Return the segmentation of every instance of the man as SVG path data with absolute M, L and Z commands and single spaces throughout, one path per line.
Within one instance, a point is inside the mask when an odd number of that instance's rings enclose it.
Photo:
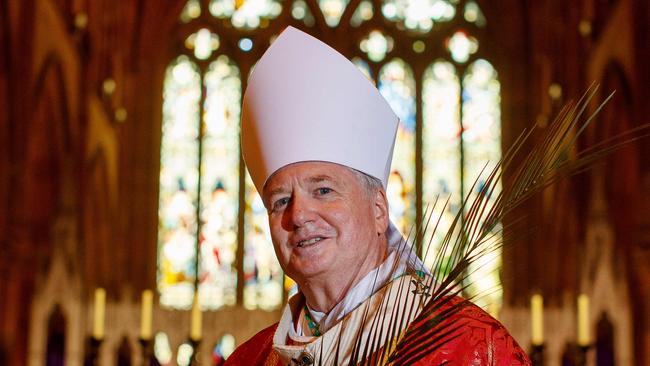
M 529 364 L 527 356 L 499 323 L 477 307 L 450 293 L 430 302 L 432 277 L 389 219 L 385 189 L 389 174 L 398 119 L 372 83 L 346 58 L 313 37 L 289 27 L 277 39 L 258 63 L 250 79 L 244 98 L 242 120 L 242 151 L 252 178 L 267 208 L 273 244 L 283 270 L 298 283 L 300 291 L 290 299 L 279 323 L 263 330 L 236 350 L 227 361 L 227 365 L 317 365 L 380 364 L 436 365 L 443 363 L 481 365 L 506 364 L 510 365 Z

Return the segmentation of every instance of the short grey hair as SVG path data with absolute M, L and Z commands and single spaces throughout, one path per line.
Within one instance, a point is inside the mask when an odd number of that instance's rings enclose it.
M 384 190 L 383 184 L 381 180 L 369 175 L 355 169 L 346 167 L 356 176 L 358 181 L 364 188 L 365 192 L 369 195 L 373 193 L 377 190 Z

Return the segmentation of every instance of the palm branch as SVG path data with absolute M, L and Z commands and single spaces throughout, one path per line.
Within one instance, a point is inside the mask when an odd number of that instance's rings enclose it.
M 532 196 L 555 182 L 588 169 L 596 161 L 627 144 L 648 136 L 650 124 L 645 124 L 602 141 L 588 148 L 575 152 L 576 143 L 597 114 L 613 95 L 613 92 L 588 115 L 587 110 L 598 90 L 598 86 L 591 86 L 579 100 L 564 107 L 554 121 L 544 129 L 534 127 L 523 132 L 491 170 L 486 164 L 470 192 L 462 200 L 459 208 L 448 228 L 441 227 L 442 214 L 449 204 L 449 198 L 434 197 L 433 203 L 426 208 L 419 230 L 412 228 L 398 250 L 406 253 L 413 237 L 424 243 L 422 264 L 430 253 L 435 257 L 428 268 L 420 268 L 421 272 L 433 274 L 422 277 L 418 283 L 427 293 L 420 297 L 412 296 L 405 301 L 399 301 L 410 288 L 407 284 L 383 293 L 378 313 L 372 313 L 366 307 L 363 318 L 366 323 L 359 327 L 351 353 L 345 363 L 352 365 L 409 365 L 434 352 L 463 333 L 464 320 L 453 317 L 475 298 L 470 295 L 466 300 L 458 301 L 459 297 L 468 287 L 467 279 L 471 274 L 471 265 L 482 257 L 500 249 L 503 245 L 500 233 L 504 230 L 503 218 Z M 344 362 L 340 342 L 336 349 L 335 365 Z M 434 243 L 434 233 L 445 232 L 442 243 Z M 398 325 L 411 318 L 411 326 L 405 330 Z M 512 219 L 506 228 L 511 229 L 521 223 Z M 361 334 L 361 329 L 369 325 L 371 331 L 366 335 Z M 505 172 L 509 173 L 509 184 L 502 184 Z M 322 353 L 316 356 L 315 364 L 319 365 L 323 357 Z M 482 178 L 486 181 L 479 188 L 475 189 Z M 532 141 L 534 135 L 540 135 L 536 142 Z M 439 245 L 439 249 L 432 254 L 433 248 Z M 346 323 L 341 325 L 344 333 Z M 437 208 L 441 215 L 434 214 Z

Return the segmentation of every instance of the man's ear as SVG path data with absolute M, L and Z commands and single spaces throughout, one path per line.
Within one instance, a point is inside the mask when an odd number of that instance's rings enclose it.
M 376 233 L 380 235 L 385 233 L 387 229 L 389 224 L 388 203 L 386 194 L 383 188 L 375 190 L 373 197 L 373 208 L 374 218 L 376 229 Z

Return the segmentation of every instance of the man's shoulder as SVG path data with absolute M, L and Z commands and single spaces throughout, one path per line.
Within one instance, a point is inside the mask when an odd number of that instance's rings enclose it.
M 278 325 L 278 323 L 275 323 L 259 332 L 241 345 L 227 359 L 225 366 L 229 366 L 248 365 L 253 366 L 258 365 L 262 366 L 267 364 L 267 360 L 271 354 L 273 342 L 273 338 Z
M 415 321 L 407 332 L 411 331 L 411 336 L 420 334 L 412 339 L 416 341 L 421 341 L 423 336 L 436 333 L 445 341 L 430 344 L 431 353 L 421 359 L 422 364 L 438 364 L 435 362 L 450 362 L 454 364 L 526 365 L 530 365 L 530 361 L 525 353 L 506 329 L 500 322 L 478 306 L 460 297 L 441 298 L 441 303 L 430 316 Z M 433 332 L 424 331 L 421 327 L 430 328 Z M 436 325 L 431 328 L 432 319 Z

